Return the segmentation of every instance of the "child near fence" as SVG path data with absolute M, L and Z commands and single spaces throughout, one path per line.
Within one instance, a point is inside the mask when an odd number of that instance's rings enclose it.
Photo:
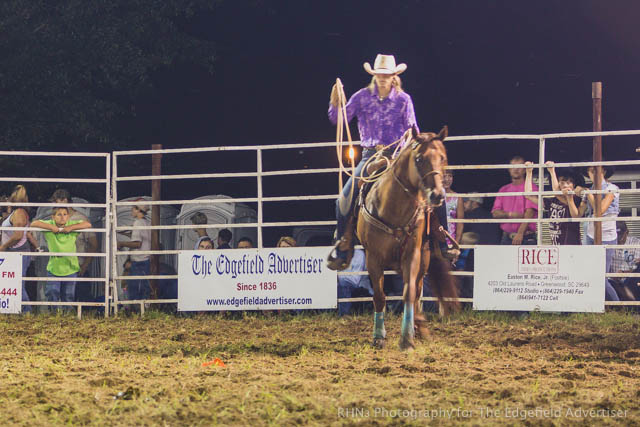
M 44 235 L 51 253 L 76 253 L 77 230 L 91 228 L 89 221 L 69 220 L 69 209 L 65 207 L 54 207 L 51 220 L 35 220 L 30 226 L 45 229 Z M 59 256 L 51 255 L 47 265 L 48 277 L 65 278 L 76 278 L 80 269 L 78 256 Z M 75 300 L 75 281 L 48 281 L 45 287 L 45 294 L 47 301 L 58 302 L 71 302 Z

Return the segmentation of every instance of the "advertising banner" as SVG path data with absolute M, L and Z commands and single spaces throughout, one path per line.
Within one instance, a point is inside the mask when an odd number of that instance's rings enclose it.
M 326 268 L 326 257 L 331 248 L 327 247 L 281 248 L 181 251 L 179 255 L 178 274 L 178 311 L 264 310 L 281 309 L 321 309 L 337 307 L 337 273 Z
M 21 312 L 22 296 L 22 257 L 19 253 L 3 252 L 0 255 L 0 314 L 15 314 Z
M 568 246 L 478 246 L 475 250 L 474 294 L 473 303 L 474 310 L 521 311 L 582 312 L 604 312 L 605 288 L 605 248 L 596 246 Z

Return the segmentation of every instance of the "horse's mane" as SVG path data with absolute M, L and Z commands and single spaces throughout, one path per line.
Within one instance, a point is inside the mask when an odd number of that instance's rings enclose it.
M 444 158 L 443 167 L 446 167 L 448 164 L 448 160 L 445 147 L 443 141 L 437 138 L 437 134 L 430 132 L 426 132 L 424 133 L 419 133 L 416 137 L 411 139 L 407 141 L 393 161 L 392 166 L 401 163 L 412 152 L 414 143 L 417 139 L 421 143 L 433 144 L 438 151 L 442 154 Z

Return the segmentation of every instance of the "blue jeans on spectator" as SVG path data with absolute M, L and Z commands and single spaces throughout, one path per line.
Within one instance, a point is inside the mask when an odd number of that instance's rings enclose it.
M 605 278 L 605 301 L 620 301 L 619 297 L 617 293 L 611 284 L 608 279 Z M 610 271 L 612 260 L 614 253 L 615 249 L 606 249 L 606 262 L 605 273 L 611 272 Z M 614 245 L 618 244 L 616 238 L 615 240 L 605 241 L 602 242 L 603 245 Z M 588 245 L 593 245 L 595 240 L 587 235 L 586 236 L 586 240 Z
M 349 298 L 354 297 L 358 294 L 361 295 L 365 294 L 369 296 L 373 295 L 373 291 L 368 275 L 340 275 L 338 278 L 338 298 Z M 364 250 L 360 249 L 356 249 L 350 265 L 344 272 L 362 272 L 366 271 L 366 259 Z M 339 315 L 342 316 L 349 313 L 352 306 L 352 302 L 341 302 L 338 307 Z
M 75 281 L 48 281 L 45 286 L 45 296 L 47 301 L 54 302 L 75 302 Z M 49 272 L 47 272 L 47 277 L 72 278 L 77 278 L 77 272 L 67 276 L 56 276 Z
M 127 290 L 128 298 L 131 300 L 137 300 L 148 299 L 150 296 L 150 285 L 148 279 L 133 279 L 128 281 Z M 131 261 L 130 276 L 144 276 L 150 274 L 150 260 L 148 259 L 144 261 Z

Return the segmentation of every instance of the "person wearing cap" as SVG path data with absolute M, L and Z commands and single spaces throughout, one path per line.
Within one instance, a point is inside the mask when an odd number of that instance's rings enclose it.
M 587 208 L 587 203 L 579 195 L 584 189 L 584 180 L 573 168 L 564 168 L 556 171 L 554 162 L 548 160 L 545 164 L 550 176 L 553 191 L 562 191 L 563 195 L 543 199 L 544 210 L 548 218 L 578 218 L 583 217 Z M 580 224 L 576 222 L 549 222 L 549 233 L 552 245 L 580 245 Z M 532 192 L 532 177 L 533 173 L 532 162 L 525 162 L 526 167 L 525 192 Z M 524 196 L 537 205 L 538 201 L 537 196 Z M 572 191 L 578 193 L 573 195 L 567 194 Z
M 83 253 L 96 253 L 98 250 L 98 241 L 95 232 L 84 231 L 79 234 L 76 239 L 76 252 L 80 254 Z M 52 203 L 57 203 L 66 205 L 72 202 L 72 198 L 68 190 L 60 188 L 54 191 L 50 199 Z M 83 257 L 79 256 L 78 258 L 80 269 L 78 273 L 78 277 L 93 277 L 89 271 L 89 267 L 93 261 L 93 257 Z M 71 207 L 68 207 L 69 213 L 69 221 L 89 221 L 87 216 Z M 84 283 L 80 282 L 83 289 L 77 291 L 76 300 L 80 300 L 82 296 L 87 294 L 88 287 L 89 283 Z
M 399 75 L 408 68 L 404 63 L 396 65 L 395 56 L 378 54 L 372 68 L 368 62 L 363 65 L 366 72 L 373 76 L 369 85 L 361 89 L 351 96 L 346 105 L 347 121 L 357 118 L 362 150 L 361 159 L 355 169 L 354 177 L 367 176 L 363 168 L 368 159 L 376 153 L 376 147 L 383 148 L 400 139 L 407 130 L 417 125 L 413 103 L 410 95 L 403 91 Z M 353 195 L 350 205 L 345 206 L 352 190 L 353 180 L 350 176 L 342 191 L 341 196 L 336 202 L 337 236 L 340 243 L 336 249 L 336 257 L 329 260 L 328 267 L 335 270 L 343 270 L 348 267 L 350 259 L 353 253 L 352 232 L 345 233 L 359 190 L 357 184 L 353 188 Z M 332 89 L 328 114 L 330 121 L 336 125 L 339 112 L 338 88 L 336 83 Z
M 130 276 L 146 276 L 150 274 L 150 254 L 136 254 L 136 251 L 151 251 L 151 229 L 132 229 L 130 241 L 117 241 L 118 250 L 125 247 L 130 249 L 131 253 L 130 257 L 131 261 Z M 132 279 L 128 281 L 127 291 L 129 300 L 135 300 L 148 299 L 150 296 L 150 285 L 148 280 L 144 279 Z M 149 210 L 149 206 L 141 203 L 137 205 L 132 206 L 131 214 L 134 219 L 133 227 L 150 226 L 150 222 L 147 216 Z
M 70 220 L 69 208 L 65 206 L 55 206 L 52 210 L 51 220 L 36 220 L 31 223 L 31 227 L 45 229 L 44 235 L 50 253 L 76 253 L 77 230 L 91 228 L 91 223 L 86 220 Z M 47 301 L 56 302 L 75 302 L 75 280 L 80 270 L 79 259 L 75 256 L 66 256 L 50 255 L 47 265 L 47 276 L 54 279 L 45 283 L 45 294 Z M 56 280 L 58 279 L 70 279 L 68 280 Z
M 612 259 L 611 267 L 611 271 L 615 273 L 635 273 L 640 272 L 640 239 L 634 236 L 630 236 L 626 223 L 623 221 L 616 221 L 617 244 L 622 245 L 633 245 L 638 247 L 633 248 L 615 249 Z M 640 300 L 640 288 L 638 285 L 639 279 L 636 277 L 610 277 L 609 280 L 620 297 L 625 300 Z

